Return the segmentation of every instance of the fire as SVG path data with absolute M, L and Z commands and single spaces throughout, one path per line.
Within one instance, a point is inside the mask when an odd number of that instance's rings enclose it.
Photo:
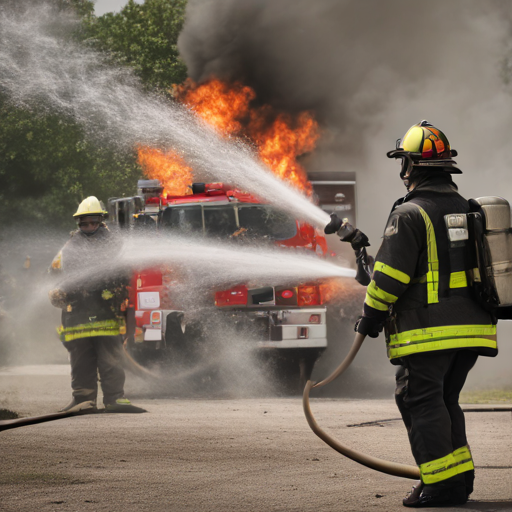
M 214 79 L 199 85 L 188 78 L 183 85 L 174 87 L 174 96 L 197 114 L 205 121 L 226 136 L 233 135 L 239 136 L 243 135 L 243 127 L 242 120 L 248 116 L 250 102 L 257 97 L 253 89 L 238 82 L 231 84 Z
M 305 169 L 296 161 L 298 157 L 313 150 L 319 135 L 318 124 L 309 112 L 303 112 L 297 115 L 278 112 L 268 105 L 255 106 L 250 103 L 257 97 L 253 89 L 238 82 L 228 83 L 214 78 L 199 85 L 189 79 L 184 84 L 175 87 L 173 92 L 176 99 L 188 107 L 225 137 L 237 137 L 245 139 L 254 145 L 261 159 L 278 177 L 294 186 L 308 195 L 312 194 L 312 188 L 307 178 Z M 165 185 L 166 192 L 173 193 L 192 183 L 192 171 L 179 159 L 173 163 L 173 154 L 160 152 L 149 148 L 139 148 L 139 162 L 148 177 L 161 180 Z M 174 180 L 179 183 L 175 187 Z
M 164 193 L 172 195 L 186 195 L 192 193 L 189 186 L 192 182 L 192 169 L 186 165 L 182 158 L 174 152 L 163 152 L 153 148 L 140 146 L 138 149 L 138 162 L 144 170 L 145 174 L 152 179 L 158 179 L 164 188 Z
M 363 300 L 366 292 L 366 288 L 361 286 L 354 280 L 350 281 L 333 278 L 324 281 L 320 286 L 320 292 L 323 304 L 346 304 L 351 302 L 355 304 L 359 307 Z

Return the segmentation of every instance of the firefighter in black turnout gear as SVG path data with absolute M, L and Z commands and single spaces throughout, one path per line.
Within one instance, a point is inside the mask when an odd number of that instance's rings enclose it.
M 98 372 L 103 393 L 103 400 L 106 412 L 146 412 L 134 406 L 124 396 L 125 373 L 122 365 L 123 351 L 123 336 L 125 329 L 125 313 L 128 295 L 127 287 L 128 278 L 113 267 L 107 271 L 108 264 L 114 264 L 120 245 L 103 222 L 105 212 L 97 198 L 92 196 L 83 200 L 74 216 L 78 222 L 78 229 L 71 234 L 71 238 L 52 261 L 51 271 L 59 276 L 60 282 L 58 287 L 50 291 L 49 295 L 53 306 L 62 308 L 62 325 L 58 330 L 61 340 L 69 353 L 72 381 L 72 400 L 61 412 L 78 410 L 87 402 L 91 407 L 96 408 Z
M 445 221 L 445 215 L 469 212 L 468 201 L 459 194 L 450 174 L 461 174 L 452 158 L 457 155 L 443 133 L 425 120 L 410 128 L 388 157 L 402 160 L 401 177 L 409 193 L 394 204 L 385 229 L 382 244 L 375 258 L 372 279 L 367 289 L 362 316 L 356 325 L 356 332 L 375 338 L 385 325 L 387 352 L 392 364 L 398 365 L 395 398 L 409 436 L 412 452 L 420 471 L 421 481 L 403 501 L 404 506 L 419 507 L 447 506 L 465 503 L 473 490 L 474 466 L 466 436 L 464 415 L 457 401 L 467 376 L 479 355 L 493 356 L 497 355 L 496 320 L 475 301 L 471 292 L 471 261 L 466 242 L 450 242 Z M 341 222 L 333 218 L 325 230 L 333 232 Z

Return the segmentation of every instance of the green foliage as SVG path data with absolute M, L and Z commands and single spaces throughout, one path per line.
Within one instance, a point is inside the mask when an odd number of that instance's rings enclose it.
M 110 52 L 115 61 L 132 67 L 136 73 L 148 87 L 165 91 L 169 91 L 172 85 L 183 82 L 187 76 L 186 65 L 180 60 L 177 47 L 177 40 L 184 22 L 186 0 L 146 0 L 144 4 L 138 4 L 130 0 L 119 13 L 108 13 L 94 20 L 89 20 L 89 35 L 94 41 L 97 47 Z
M 70 8 L 74 10 L 80 17 L 91 17 L 94 13 L 94 3 L 89 0 L 55 0 L 57 5 L 61 9 L 66 9 Z
M 72 216 L 81 200 L 92 194 L 105 202 L 110 197 L 132 196 L 142 172 L 136 161 L 135 151 L 122 153 L 114 148 L 99 147 L 87 138 L 81 127 L 72 121 L 36 108 L 32 111 L 16 108 L 0 95 L 0 211 L 6 223 L 21 221 L 34 223 L 43 222 L 71 227 L 74 223 Z M 132 67 L 149 89 L 168 91 L 173 83 L 181 83 L 186 77 L 186 66 L 178 59 L 177 39 L 183 24 L 186 0 L 147 0 L 143 6 L 131 0 L 119 14 L 107 14 L 98 18 L 93 15 L 94 3 L 88 0 L 53 0 L 60 10 L 73 9 L 83 20 L 82 27 L 72 36 L 76 39 L 90 42 L 96 47 L 109 53 L 115 62 Z
M 107 197 L 133 194 L 141 172 L 133 153 L 120 153 L 108 148 L 98 147 L 86 139 L 80 127 L 55 115 L 43 115 L 18 109 L 5 102 L 0 107 L 0 209 L 5 221 L 34 221 L 51 219 L 52 224 L 61 224 L 69 226 L 72 221 L 71 217 L 80 201 L 89 195 L 95 195 L 106 202 Z

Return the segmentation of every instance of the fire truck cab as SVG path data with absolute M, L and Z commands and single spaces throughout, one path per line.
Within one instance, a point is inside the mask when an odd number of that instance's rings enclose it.
M 136 197 L 109 199 L 108 206 L 110 224 L 122 230 L 148 229 L 158 231 L 160 235 L 202 236 L 235 241 L 299 248 L 314 252 L 321 257 L 325 255 L 327 247 L 324 235 L 308 224 L 299 221 L 248 194 L 221 183 L 194 183 L 191 194 L 180 196 L 164 195 L 162 187 L 158 180 L 140 180 Z M 316 359 L 327 348 L 326 312 L 319 283 L 304 282 L 286 286 L 256 286 L 241 284 L 226 290 L 216 290 L 214 294 L 215 313 L 224 315 L 223 321 L 244 333 L 248 333 L 256 348 L 286 362 L 288 370 L 296 374 L 299 383 L 303 383 L 309 377 Z M 187 326 L 185 312 L 169 298 L 169 281 L 166 269 L 138 269 L 133 276 L 127 331 L 129 346 L 135 356 L 177 349 L 181 350 L 199 336 L 196 322 Z

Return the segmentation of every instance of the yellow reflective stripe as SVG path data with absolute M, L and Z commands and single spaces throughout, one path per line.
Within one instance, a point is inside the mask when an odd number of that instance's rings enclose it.
M 453 454 L 450 454 L 446 456 L 423 464 L 419 466 L 422 482 L 426 485 L 430 485 L 447 479 L 455 476 L 458 474 L 455 465 Z
M 120 334 L 120 329 L 106 329 L 104 330 L 91 330 L 80 332 L 71 333 L 69 334 L 61 333 L 60 336 L 61 341 L 68 342 L 76 339 L 92 337 L 99 336 L 115 336 Z
M 443 350 L 455 348 L 461 348 L 478 347 L 497 348 L 496 325 L 460 325 L 458 326 L 443 326 L 412 330 L 396 334 L 391 334 L 389 343 L 387 347 L 389 359 L 407 356 L 411 354 L 439 350 Z
M 391 340 L 398 343 L 411 342 L 415 343 L 425 339 L 433 339 L 441 337 L 451 337 L 463 335 L 476 335 L 489 336 L 496 335 L 496 325 L 477 325 L 463 324 L 465 325 L 445 326 L 440 326 L 425 328 L 421 328 L 391 335 Z
M 366 304 L 371 307 L 380 311 L 387 311 L 389 306 L 385 304 L 380 301 L 373 298 L 367 292 L 365 300 L 365 304 Z
M 453 452 L 455 462 L 459 473 L 469 471 L 474 469 L 474 465 L 471 452 L 469 446 L 465 446 L 458 449 Z
M 387 311 L 390 304 L 396 302 L 397 297 L 381 289 L 376 285 L 375 281 L 372 280 L 370 284 L 367 288 L 365 303 L 369 306 L 375 309 L 382 311 Z
M 422 464 L 419 466 L 422 482 L 426 485 L 431 485 L 455 476 L 458 474 L 474 469 L 474 467 L 469 447 L 465 446 L 444 457 Z
M 450 274 L 450 278 L 449 287 L 452 288 L 461 288 L 466 287 L 468 286 L 466 272 L 464 271 L 460 271 L 458 272 L 453 272 Z
M 115 319 L 110 319 L 108 320 L 99 321 L 95 322 L 91 322 L 84 324 L 77 324 L 79 325 L 64 328 L 62 325 L 59 329 L 59 332 L 70 332 L 82 330 L 95 328 L 96 329 L 104 328 L 119 327 L 119 321 Z
M 124 326 L 124 322 L 120 322 L 116 320 L 111 319 L 102 321 L 88 323 L 64 328 L 62 325 L 57 330 L 61 340 L 65 342 L 81 338 L 100 336 L 112 336 L 121 334 L 121 332 Z
M 404 284 L 409 284 L 411 278 L 405 273 L 399 270 L 393 268 L 381 262 L 376 261 L 374 268 L 374 271 L 378 271 L 383 273 L 388 276 L 393 278 Z
M 419 205 L 415 204 L 415 205 L 420 211 L 426 225 L 427 241 L 428 266 L 427 279 L 428 304 L 440 302 L 438 298 L 439 282 L 439 265 L 435 233 L 432 222 L 431 221 L 427 214 Z
M 367 288 L 367 293 L 369 293 L 374 299 L 379 300 L 389 305 L 397 301 L 398 297 L 392 294 L 385 291 L 377 286 L 373 279 L 370 284 Z

